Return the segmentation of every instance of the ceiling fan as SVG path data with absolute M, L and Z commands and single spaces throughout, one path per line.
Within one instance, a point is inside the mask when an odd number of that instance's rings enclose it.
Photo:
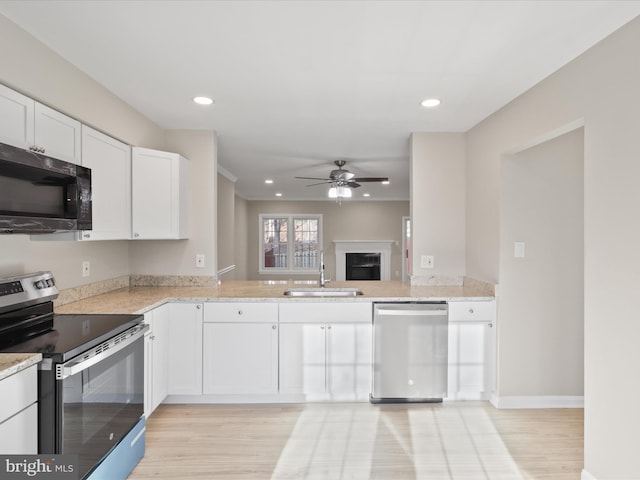
M 361 186 L 360 183 L 371 182 L 387 182 L 389 181 L 388 177 L 357 177 L 351 172 L 342 168 L 346 164 L 346 160 L 335 160 L 334 163 L 338 168 L 331 171 L 328 178 L 306 177 L 300 177 L 296 176 L 297 179 L 315 180 L 319 180 L 320 182 L 307 185 L 308 186 L 313 186 L 325 184 L 333 184 L 331 186 L 356 188 Z

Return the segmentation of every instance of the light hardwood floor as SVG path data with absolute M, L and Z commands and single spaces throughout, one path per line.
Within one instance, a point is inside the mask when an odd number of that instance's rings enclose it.
M 161 405 L 147 422 L 146 455 L 130 476 L 129 480 L 158 479 L 378 479 L 382 480 L 423 479 L 579 480 L 583 462 L 583 411 L 579 409 L 497 410 L 487 402 L 446 402 L 442 404 L 385 405 L 355 404 L 235 405 Z

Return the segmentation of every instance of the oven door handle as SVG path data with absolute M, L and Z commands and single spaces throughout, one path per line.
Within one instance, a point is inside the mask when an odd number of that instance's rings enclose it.
M 95 347 L 86 353 L 65 363 L 56 365 L 56 380 L 63 380 L 68 377 L 76 374 L 104 360 L 122 350 L 144 336 L 144 334 L 151 328 L 146 324 L 139 324 Z

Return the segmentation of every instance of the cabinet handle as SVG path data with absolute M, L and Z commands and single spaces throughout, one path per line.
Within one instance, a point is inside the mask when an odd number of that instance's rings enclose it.
M 332 328 L 331 325 L 327 325 L 327 329 L 331 329 Z
M 272 329 L 275 330 L 276 330 L 277 326 L 276 325 L 272 325 Z
M 155 340 L 155 336 L 152 335 L 150 338 L 151 340 Z
M 319 327 L 324 330 L 326 328 L 324 327 L 326 326 L 322 325 Z
M 90 238 L 90 234 L 88 233 L 84 233 L 83 237 L 86 238 Z
M 470 308 L 469 311 L 470 314 L 473 314 L 474 312 L 473 308 Z
M 243 311 L 242 310 L 238 310 L 238 315 L 243 315 Z
M 45 153 L 45 149 L 44 148 L 40 148 L 40 153 Z
M 138 233 L 134 233 L 134 238 L 138 238 L 139 236 L 139 234 Z
M 490 322 L 488 325 L 489 328 L 492 328 L 493 326 L 492 322 L 491 324 Z
M 196 307 L 199 311 L 201 309 L 201 305 L 197 304 L 199 305 L 196 305 Z

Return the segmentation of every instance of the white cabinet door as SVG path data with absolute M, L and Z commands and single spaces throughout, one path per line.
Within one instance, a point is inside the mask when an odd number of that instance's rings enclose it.
M 372 325 L 368 323 L 355 323 L 351 324 L 339 323 L 327 324 L 327 375 L 328 392 L 332 400 L 345 401 L 368 400 L 371 389 L 372 359 Z
M 325 337 L 326 325 L 315 323 L 304 324 L 292 323 L 281 324 L 280 329 L 279 361 L 280 369 L 280 392 L 287 394 L 305 394 L 313 399 L 318 396 L 324 396 L 327 390 L 326 365 L 326 348 Z
M 202 304 L 178 303 L 172 303 L 168 306 L 168 341 L 167 345 L 168 357 L 168 395 L 198 395 L 202 394 L 203 344 L 202 339 L 203 325 Z
M 81 123 L 59 112 L 37 102 L 35 102 L 35 111 L 34 116 L 35 124 L 34 131 L 35 135 L 34 140 L 35 145 L 45 150 L 44 154 L 56 158 L 81 165 L 82 158 L 81 149 Z
M 38 432 L 37 419 L 37 366 L 33 365 L 0 381 L 0 432 L 0 451 L 4 454 L 37 454 L 37 436 Z
M 33 403 L 31 406 L 23 410 L 0 424 L 0 451 L 4 455 L 13 455 L 38 454 L 37 420 L 38 414 L 37 403 Z
M 307 400 L 368 400 L 370 391 L 372 360 L 372 303 L 308 303 L 280 303 L 280 393 L 304 394 Z
M 341 401 L 368 400 L 371 382 L 371 350 L 372 332 L 370 324 L 362 323 L 309 323 L 303 324 L 285 323 L 280 325 L 280 392 L 287 394 L 304 394 L 307 400 L 336 400 Z
M 152 395 L 153 389 L 153 345 L 152 334 L 151 332 L 147 332 L 144 337 L 144 414 L 147 419 L 153 411 L 152 405 L 153 401 Z M 145 316 L 145 323 L 151 326 L 153 322 L 152 321 L 152 313 L 147 313 Z
M 168 336 L 168 305 L 163 305 L 149 312 L 145 313 L 145 323 L 149 324 L 151 329 L 145 336 L 145 414 L 147 418 L 162 402 L 166 398 L 168 390 L 168 354 L 167 350 Z
M 76 120 L 37 102 L 30 98 L 0 84 L 0 142 L 10 144 L 23 149 L 33 149 L 48 156 L 77 164 L 81 164 L 81 124 Z
M 81 232 L 81 240 L 108 240 L 131 239 L 131 147 L 92 128 L 82 125 L 82 165 L 91 169 L 92 179 L 93 230 Z
M 495 389 L 495 340 L 496 308 L 495 301 L 478 301 L 476 302 L 449 302 L 449 309 L 448 374 L 448 400 L 488 400 Z
M 27 149 L 33 145 L 34 141 L 34 100 L 0 84 L 0 142 L 12 145 L 20 148 Z
M 132 154 L 132 207 L 133 239 L 180 239 L 188 237 L 188 183 L 189 179 L 188 160 L 178 154 L 134 147 Z
M 277 323 L 219 323 L 205 323 L 203 329 L 203 394 L 276 394 L 278 390 L 278 334 Z

